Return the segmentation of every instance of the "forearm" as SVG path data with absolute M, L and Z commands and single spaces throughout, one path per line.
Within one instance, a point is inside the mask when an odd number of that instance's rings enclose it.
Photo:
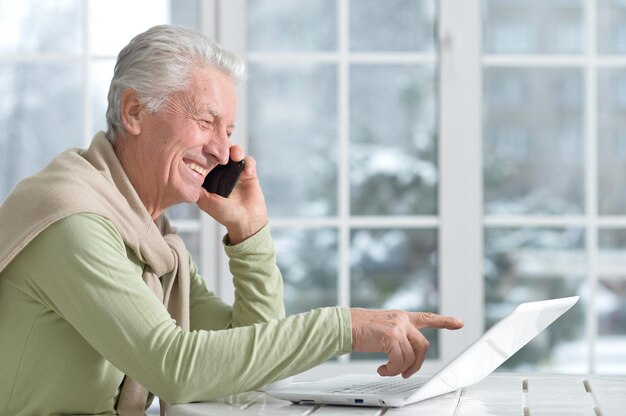
M 281 318 L 285 316 L 283 301 L 283 285 L 282 276 L 277 266 L 274 246 L 270 236 L 269 228 L 266 224 L 258 233 L 239 244 L 232 246 L 225 244 L 225 250 L 230 259 L 229 263 L 235 289 L 235 300 L 232 313 L 232 327 L 245 326 L 260 322 L 266 322 L 272 319 Z
M 110 222 L 94 215 L 81 215 L 62 220 L 51 226 L 23 251 L 24 290 L 28 289 L 33 297 L 62 318 L 76 330 L 76 335 L 85 340 L 84 348 L 96 352 L 122 372 L 132 377 L 156 394 L 171 402 L 213 399 L 231 393 L 248 390 L 305 370 L 335 355 L 350 351 L 352 343 L 351 319 L 348 309 L 326 308 L 280 320 L 273 319 L 266 323 L 218 331 L 182 331 L 171 318 L 167 311 L 141 279 L 142 265 L 127 248 Z M 230 312 L 224 304 L 219 309 L 227 316 Z
M 324 308 L 278 320 L 273 320 L 267 323 L 215 332 L 200 331 L 185 333 L 171 326 L 157 337 L 154 343 L 156 357 L 162 356 L 156 371 L 144 371 L 137 374 L 137 379 L 142 381 L 153 392 L 171 403 L 212 400 L 234 393 L 251 390 L 276 380 L 299 373 L 319 364 L 336 355 L 351 351 L 351 331 L 349 310 L 337 308 Z M 123 356 L 128 366 L 138 367 L 128 357 Z

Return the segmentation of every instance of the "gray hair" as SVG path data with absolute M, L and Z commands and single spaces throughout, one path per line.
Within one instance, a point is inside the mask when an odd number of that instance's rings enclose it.
M 116 135 L 126 133 L 121 118 L 121 96 L 129 88 L 136 91 L 140 101 L 148 111 L 155 112 L 172 94 L 186 89 L 190 81 L 190 73 L 194 68 L 206 66 L 213 67 L 230 77 L 235 85 L 243 81 L 246 75 L 245 63 L 241 57 L 226 50 L 200 32 L 181 27 L 166 25 L 158 25 L 136 36 L 119 52 L 108 94 L 108 107 L 106 112 L 107 130 L 106 136 L 112 143 Z

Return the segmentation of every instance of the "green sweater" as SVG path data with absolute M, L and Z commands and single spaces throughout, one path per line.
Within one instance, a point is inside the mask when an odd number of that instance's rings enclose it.
M 243 243 L 233 246 L 225 245 L 236 292 L 234 305 L 228 306 L 207 289 L 195 265 L 191 263 L 190 332 L 182 332 L 142 279 L 143 265 L 125 244 L 112 222 L 96 214 L 76 214 L 52 224 L 23 249 L 0 274 L 0 415 L 85 414 L 113 414 L 122 378 L 127 374 L 169 403 L 212 400 L 225 395 L 249 390 L 308 369 L 333 356 L 351 351 L 351 323 L 349 311 L 343 308 L 324 308 L 285 318 L 282 303 L 282 279 L 275 262 L 274 250 L 267 226 Z

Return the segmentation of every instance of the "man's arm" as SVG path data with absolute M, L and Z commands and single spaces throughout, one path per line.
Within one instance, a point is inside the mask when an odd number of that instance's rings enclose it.
M 232 306 L 227 304 L 219 297 L 214 293 L 208 289 L 202 277 L 198 272 L 197 266 L 190 258 L 190 330 L 205 330 L 210 331 L 231 328 L 233 319 Z
M 142 280 L 140 267 L 129 259 L 130 255 L 112 223 L 96 215 L 83 214 L 69 217 L 54 224 L 33 240 L 21 254 L 26 286 L 34 298 L 68 322 L 89 345 L 121 371 L 137 380 L 151 391 L 169 402 L 205 401 L 256 388 L 271 382 L 306 370 L 338 354 L 349 352 L 352 346 L 350 312 L 343 308 L 324 308 L 280 320 L 219 331 L 181 331 L 166 310 Z
M 419 331 L 420 328 L 427 327 L 458 329 L 464 325 L 454 318 L 395 311 L 370 311 L 362 309 L 351 309 L 352 332 L 354 339 L 353 348 L 358 351 L 367 352 L 386 352 L 390 361 L 379 368 L 380 375 L 392 375 L 403 374 L 406 378 L 419 369 L 425 357 L 428 342 Z M 256 162 L 249 155 L 246 159 L 246 167 L 231 197 L 226 199 L 204 191 L 198 202 L 199 207 L 227 227 L 230 243 L 237 244 L 244 242 L 267 224 L 267 211 L 260 185 L 256 173 Z M 243 149 L 236 145 L 231 147 L 231 157 L 237 161 L 244 157 Z M 254 305 L 252 298 L 241 305 Z
M 282 276 L 277 266 L 274 246 L 270 236 L 269 227 L 267 224 L 258 232 L 241 243 L 235 246 L 225 245 L 225 250 L 229 258 L 229 265 L 235 289 L 235 301 L 233 307 L 233 327 L 238 327 L 285 317 L 283 298 L 283 283 Z
M 230 259 L 229 264 L 235 289 L 235 301 L 233 307 L 232 326 L 237 327 L 284 317 L 283 292 L 282 277 L 276 263 L 274 247 L 269 234 L 267 209 L 256 171 L 256 161 L 248 155 L 245 159 L 245 167 L 238 182 L 229 198 L 224 198 L 216 194 L 210 193 L 203 189 L 197 204 L 200 208 L 226 227 L 228 232 L 223 241 L 225 250 Z M 230 150 L 232 160 L 239 161 L 245 157 L 241 146 L 233 145 Z
M 228 245 L 225 237 L 224 248 L 230 259 L 229 264 L 235 288 L 235 300 L 232 307 L 226 304 L 218 297 L 208 290 L 194 263 L 190 264 L 191 281 L 190 296 L 190 307 L 191 329 L 216 330 L 250 325 L 284 317 L 282 276 L 276 264 L 274 246 L 269 233 L 269 227 L 266 225 L 256 234 L 245 241 L 235 246 Z

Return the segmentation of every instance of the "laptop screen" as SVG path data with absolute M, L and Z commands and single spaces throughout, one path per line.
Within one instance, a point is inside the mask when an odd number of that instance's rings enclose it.
M 492 327 L 467 349 L 438 373 L 425 385 L 420 390 L 420 396 L 428 394 L 429 390 L 436 391 L 445 386 L 449 392 L 471 385 L 486 377 L 570 308 L 578 301 L 579 296 L 572 297 L 525 303 L 521 304 L 510 314 Z

